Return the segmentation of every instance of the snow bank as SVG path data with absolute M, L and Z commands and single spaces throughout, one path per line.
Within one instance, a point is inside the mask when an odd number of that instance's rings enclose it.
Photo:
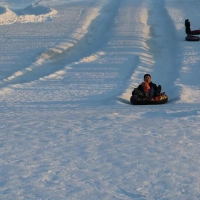
M 0 7 L 0 25 L 6 25 L 16 23 L 36 23 L 45 21 L 49 20 L 58 13 L 57 12 L 57 11 L 51 8 L 46 7 L 33 4 L 23 9 L 17 10 L 12 10 L 7 7 Z

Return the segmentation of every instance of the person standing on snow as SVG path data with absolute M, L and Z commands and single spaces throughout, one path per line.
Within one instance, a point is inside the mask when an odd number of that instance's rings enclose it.
M 185 22 L 185 31 L 188 37 L 191 33 L 191 31 L 189 19 L 186 19 Z
M 144 82 L 141 83 L 138 87 L 133 90 L 132 95 L 137 95 L 145 97 L 149 100 L 151 100 L 153 97 L 158 96 L 159 96 L 161 91 L 161 87 L 160 85 L 158 86 L 154 83 L 151 81 L 151 75 L 149 74 L 145 74 L 144 77 Z

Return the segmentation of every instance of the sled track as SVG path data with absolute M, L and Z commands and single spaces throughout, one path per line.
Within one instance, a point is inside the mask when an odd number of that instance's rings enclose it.
M 149 47 L 155 61 L 153 74 L 154 80 L 158 81 L 158 83 L 162 85 L 164 90 L 169 96 L 173 96 L 177 94 L 178 88 L 174 84 L 179 76 L 179 72 L 181 67 L 181 62 L 179 59 L 179 57 L 182 53 L 175 27 L 174 28 L 174 23 L 169 15 L 164 1 L 160 1 L 156 2 L 151 0 L 151 10 L 149 10 L 149 18 L 148 23 L 150 27 L 150 32 L 151 38 L 148 42 Z M 163 79 L 163 74 L 166 78 Z M 163 60 L 165 61 L 163 64 Z M 168 78 L 166 77 L 170 77 L 170 79 Z
M 121 1 L 109 0 L 102 0 L 95 3 L 95 5 L 91 5 L 90 9 L 82 13 L 82 18 L 84 18 L 84 24 L 82 27 L 78 27 L 70 36 L 70 37 L 53 48 L 51 48 L 44 52 L 40 54 L 34 63 L 27 67 L 19 71 L 17 71 L 7 78 L 0 82 L 2 88 L 10 84 L 19 84 L 31 82 L 52 74 L 73 62 L 77 62 L 83 58 L 92 54 L 106 41 L 105 32 L 109 31 L 109 26 L 113 21 Z M 101 44 L 96 41 L 102 40 Z
M 146 73 L 150 73 L 155 83 L 162 85 L 163 90 L 168 96 L 172 98 L 177 94 L 178 90 L 177 86 L 175 86 L 175 82 L 179 76 L 179 72 L 181 67 L 181 62 L 178 56 L 182 54 L 180 44 L 176 34 L 176 30 L 173 22 L 167 11 L 167 9 L 165 6 L 164 1 L 145 0 L 142 5 L 143 9 L 141 12 L 141 21 L 143 24 L 143 28 L 141 32 L 141 37 L 143 37 L 143 49 L 141 48 L 140 52 L 142 52 L 138 56 L 138 65 L 133 70 L 132 75 L 130 79 L 130 85 L 127 86 L 126 92 L 121 95 L 121 98 L 127 101 L 129 97 L 130 98 L 132 90 L 143 80 L 143 75 Z M 163 78 L 163 73 L 164 75 L 167 78 Z M 146 18 L 144 17 L 146 13 Z M 165 61 L 163 64 L 163 59 Z

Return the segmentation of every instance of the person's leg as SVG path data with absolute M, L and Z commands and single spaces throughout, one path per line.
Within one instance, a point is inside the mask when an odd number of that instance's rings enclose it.
M 157 92 L 158 97 L 159 96 L 161 92 L 162 88 L 161 85 L 158 85 Z

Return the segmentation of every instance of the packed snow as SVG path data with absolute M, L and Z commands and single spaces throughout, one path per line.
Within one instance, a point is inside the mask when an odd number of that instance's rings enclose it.
M 199 105 L 200 97 L 200 83 L 199 79 L 200 69 L 200 42 L 185 42 L 185 19 L 191 20 L 191 29 L 196 30 L 200 28 L 199 11 L 200 2 L 196 0 L 56 0 L 3 0 L 0 4 L 0 123 L 0 199 L 5 200 L 21 199 L 62 200 L 93 200 L 97 199 L 106 200 L 118 199 L 123 200 L 135 199 L 140 200 L 191 200 L 200 199 L 200 109 Z M 131 91 L 142 82 L 145 73 L 151 73 L 153 83 L 162 85 L 162 90 L 169 96 L 169 103 L 161 105 L 134 106 L 130 104 Z

